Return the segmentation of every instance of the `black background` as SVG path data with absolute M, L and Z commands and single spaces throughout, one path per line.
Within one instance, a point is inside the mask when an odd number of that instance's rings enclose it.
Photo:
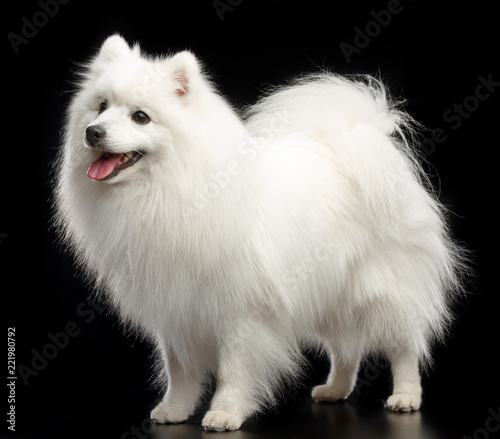
M 356 27 L 362 29 L 375 18 L 369 12 L 387 9 L 388 1 L 354 2 L 298 1 L 237 1 L 220 17 L 212 1 L 128 2 L 71 0 L 45 20 L 38 14 L 39 29 L 15 50 L 7 35 L 14 33 L 22 36 L 25 16 L 30 23 L 43 6 L 35 1 L 18 2 L 8 6 L 4 30 L 3 101 L 4 108 L 1 177 L 2 196 L 0 225 L 3 331 L 15 325 L 17 364 L 32 368 L 33 350 L 41 352 L 50 340 L 49 335 L 64 331 L 68 322 L 74 322 L 78 333 L 24 385 L 19 377 L 16 390 L 17 437 L 79 437 L 121 437 L 132 425 L 140 425 L 161 394 L 149 386 L 152 348 L 122 329 L 112 312 L 106 309 L 94 316 L 86 302 L 90 290 L 74 268 L 71 256 L 63 253 L 50 226 L 51 166 L 58 149 L 65 109 L 69 101 L 74 63 L 89 59 L 108 35 L 118 31 L 130 42 L 138 41 L 147 53 L 163 53 L 188 48 L 199 56 L 226 97 L 237 106 L 254 103 L 266 85 L 283 83 L 287 78 L 325 66 L 339 73 L 368 73 L 380 75 L 395 96 L 407 98 L 407 110 L 428 129 L 442 128 L 446 139 L 422 149 L 441 199 L 451 209 L 450 222 L 454 235 L 474 253 L 475 279 L 469 284 L 469 294 L 456 308 L 457 320 L 447 344 L 436 349 L 436 366 L 424 380 L 423 418 L 442 429 L 435 437 L 471 435 L 484 425 L 490 407 L 497 411 L 500 402 L 498 386 L 498 287 L 496 282 L 498 225 L 497 165 L 500 86 L 482 101 L 473 98 L 480 76 L 500 82 L 498 23 L 492 2 L 439 2 L 400 0 L 401 13 L 391 15 L 391 23 L 374 32 L 368 44 L 347 60 L 340 47 L 341 42 L 354 45 Z M 348 405 L 330 407 L 367 407 L 387 396 L 388 371 L 382 370 L 379 377 Z M 268 427 L 284 432 L 291 419 L 270 414 L 246 425 L 256 434 Z M 443 119 L 446 111 L 465 102 L 470 109 L 452 123 Z M 325 378 L 326 362 L 316 359 L 308 386 Z M 343 435 L 355 437 L 343 418 L 329 427 L 335 438 L 337 425 L 344 425 Z M 283 413 L 296 413 L 293 405 L 309 404 L 299 397 L 283 408 Z M 156 430 L 167 437 L 184 434 L 184 430 Z M 312 432 L 312 421 L 306 417 L 300 428 Z M 7 432 L 3 415 L 1 434 Z

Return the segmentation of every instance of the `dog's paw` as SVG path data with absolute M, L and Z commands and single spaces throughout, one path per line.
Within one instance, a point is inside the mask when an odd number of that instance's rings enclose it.
M 202 421 L 202 426 L 208 431 L 222 431 L 235 430 L 239 429 L 243 421 L 237 416 L 224 411 L 216 410 L 214 411 L 208 411 Z
M 151 418 L 157 423 L 161 424 L 165 424 L 172 423 L 172 424 L 184 422 L 188 418 L 190 414 L 188 411 L 177 405 L 164 402 L 160 402 L 152 411 L 151 414 Z
M 419 409 L 421 404 L 421 395 L 417 393 L 401 393 L 399 394 L 395 394 L 389 397 L 387 401 L 387 407 L 391 410 L 396 411 L 407 412 L 414 411 Z
M 333 402 L 346 399 L 350 392 L 348 391 L 343 391 L 338 389 L 334 386 L 328 385 L 320 385 L 313 388 L 312 397 L 315 401 L 320 402 Z

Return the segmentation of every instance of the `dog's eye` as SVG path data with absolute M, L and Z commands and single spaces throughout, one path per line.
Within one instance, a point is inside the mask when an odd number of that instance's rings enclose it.
M 137 123 L 142 124 L 147 124 L 150 120 L 149 116 L 147 114 L 142 111 L 137 111 L 132 115 L 132 119 Z
M 106 110 L 107 109 L 107 105 L 106 102 L 101 102 L 99 106 L 99 114 Z

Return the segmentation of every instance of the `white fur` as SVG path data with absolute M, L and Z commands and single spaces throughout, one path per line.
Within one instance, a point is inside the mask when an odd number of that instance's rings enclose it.
M 450 320 L 449 302 L 459 290 L 460 259 L 444 225 L 443 208 L 429 190 L 406 135 L 410 120 L 386 95 L 384 87 L 372 78 L 345 79 L 328 72 L 304 78 L 271 94 L 252 107 L 242 119 L 213 89 L 191 52 L 158 59 L 142 57 L 137 46 L 132 50 L 120 36 L 111 36 L 85 71 L 68 112 L 64 143 L 58 166 L 55 219 L 65 241 L 74 249 L 83 268 L 105 289 L 123 317 L 159 343 L 168 377 L 168 388 L 164 399 L 151 415 L 157 422 L 181 422 L 194 412 L 207 372 L 216 374 L 217 389 L 203 424 L 209 430 L 237 429 L 249 415 L 274 402 L 277 392 L 304 369 L 301 345 L 324 347 L 331 355 L 332 369 L 326 384 L 313 390 L 313 397 L 323 402 L 346 398 L 353 389 L 360 360 L 369 353 L 384 353 L 392 363 L 395 393 L 388 399 L 388 408 L 401 411 L 419 409 L 421 398 L 419 366 L 428 362 L 431 342 L 442 336 Z M 85 128 L 98 122 L 107 129 L 107 146 L 112 152 L 144 151 L 144 158 L 109 181 L 93 182 L 85 173 L 99 153 L 85 145 Z M 151 123 L 141 126 L 131 121 L 130 113 L 139 109 L 151 116 Z M 99 103 L 105 98 L 109 108 L 98 115 Z

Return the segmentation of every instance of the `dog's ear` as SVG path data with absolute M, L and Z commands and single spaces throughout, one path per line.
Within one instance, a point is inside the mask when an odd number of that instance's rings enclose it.
M 98 54 L 97 59 L 103 62 L 109 62 L 121 57 L 128 56 L 131 52 L 131 50 L 125 39 L 118 34 L 114 34 L 106 39 L 102 45 Z
M 106 39 L 102 45 L 98 53 L 92 61 L 90 65 L 90 72 L 98 74 L 102 72 L 114 61 L 133 54 L 132 50 L 124 39 L 119 34 L 114 34 Z
M 169 71 L 174 84 L 174 89 L 177 96 L 185 98 L 192 94 L 197 85 L 202 79 L 201 69 L 198 61 L 194 55 L 188 51 L 183 51 L 176 54 L 168 60 Z

